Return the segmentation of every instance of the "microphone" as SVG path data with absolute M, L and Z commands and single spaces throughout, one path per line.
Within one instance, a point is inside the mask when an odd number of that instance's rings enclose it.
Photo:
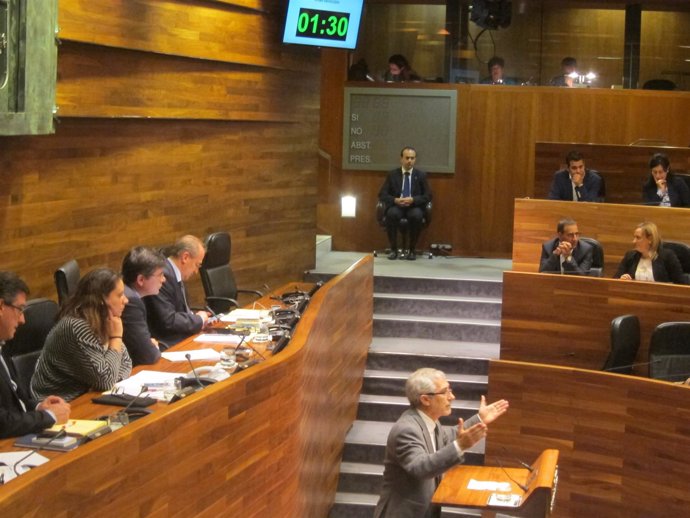
M 59 431 L 48 441 L 37 449 L 33 450 L 13 464 L 12 469 L 15 475 L 19 476 L 18 468 L 19 464 L 23 462 L 35 453 L 39 453 L 41 451 L 45 449 L 54 441 L 67 435 L 66 428 L 64 427 Z
M 235 348 L 233 352 L 233 354 L 237 355 L 236 354 L 240 347 L 243 343 L 246 338 L 247 335 L 243 335 L 242 334 L 241 339 Z
M 500 460 L 496 456 L 496 459 L 501 469 L 511 482 L 515 483 L 524 493 L 527 493 L 528 489 L 528 487 L 516 481 L 506 470 Z
M 200 389 L 204 389 L 204 386 L 201 381 L 191 360 L 191 354 L 186 352 L 185 357 L 189 363 L 192 369 L 192 372 Z
M 527 469 L 532 473 L 535 470 L 530 465 L 524 462 L 510 453 L 505 446 L 501 446 L 501 448 L 505 455 L 509 456 L 523 467 Z
M 629 369 L 637 366 L 641 366 L 650 365 L 658 363 L 662 361 L 661 359 L 651 360 L 653 361 L 635 363 L 601 369 L 606 372 L 616 372 L 616 371 Z

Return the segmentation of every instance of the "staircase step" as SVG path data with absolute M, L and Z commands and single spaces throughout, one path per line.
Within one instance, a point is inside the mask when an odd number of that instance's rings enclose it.
M 498 342 L 492 343 L 446 340 L 441 341 L 417 338 L 395 337 L 374 337 L 370 346 L 370 352 L 395 354 L 394 353 L 456 358 L 479 359 L 498 359 L 500 355 L 500 346 Z M 456 370 L 450 370 L 445 373 L 460 372 Z
M 454 318 L 470 318 L 496 320 L 501 320 L 501 299 L 490 297 L 456 297 L 436 295 L 412 294 L 374 293 L 374 313 L 379 315 L 392 314 L 399 314 L 421 316 L 433 316 Z
M 342 460 L 346 462 L 353 462 L 371 464 L 383 464 L 386 441 L 394 422 L 368 421 L 356 420 L 346 436 Z M 472 465 L 483 465 L 485 444 L 483 439 L 465 452 L 465 463 Z M 445 424 L 454 424 L 443 419 L 440 420 Z
M 382 485 L 383 465 L 377 464 L 358 463 L 350 462 L 342 462 L 340 466 L 340 472 L 337 491 L 349 493 L 366 493 L 376 495 L 380 493 Z
M 351 492 L 336 492 L 334 505 L 329 513 L 328 518 L 372 518 L 379 495 Z M 481 518 L 481 512 L 473 509 L 442 507 L 442 511 L 441 518 Z
M 496 343 L 500 342 L 500 320 L 454 318 L 413 316 L 403 314 L 393 315 L 383 315 L 373 314 L 373 335 L 379 337 L 407 337 L 440 340 L 447 340 L 481 342 L 491 342 Z
M 484 376 L 488 375 L 489 355 L 485 358 L 466 356 L 442 356 L 429 353 L 421 347 L 418 352 L 409 352 L 399 353 L 394 351 L 382 350 L 371 348 L 367 358 L 367 369 L 374 370 L 390 371 L 392 370 L 410 373 L 422 367 L 434 368 L 443 371 L 447 376 L 454 375 L 463 375 Z M 493 344 L 485 344 L 491 349 Z
M 461 279 L 455 278 L 428 278 L 407 276 L 403 277 L 383 276 L 377 275 L 374 279 L 374 293 L 434 294 L 439 295 L 470 297 L 488 297 L 502 299 L 502 281 L 470 278 Z
M 364 421 L 384 421 L 395 422 L 405 410 L 409 408 L 410 404 L 406 397 L 385 395 L 377 395 L 361 394 L 359 400 L 357 419 Z M 478 402 L 474 401 L 456 399 L 451 403 L 452 413 L 443 420 L 448 424 L 453 424 L 457 423 L 458 418 L 467 419 L 476 413 L 478 409 Z
M 364 375 L 362 394 L 374 395 L 376 394 L 380 395 L 399 396 L 405 393 L 404 389 L 406 381 L 412 371 L 366 369 Z M 474 399 L 478 400 L 480 395 L 486 393 L 488 378 L 486 375 L 476 374 L 464 374 L 460 375 L 447 373 L 446 376 L 456 396 L 460 396 L 466 399 Z M 466 361 L 473 361 L 462 359 Z

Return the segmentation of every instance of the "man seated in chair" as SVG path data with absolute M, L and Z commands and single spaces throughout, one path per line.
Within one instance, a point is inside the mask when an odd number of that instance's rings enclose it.
M 417 240 L 423 224 L 425 207 L 432 197 L 431 190 L 427 180 L 426 173 L 414 167 L 416 160 L 416 150 L 411 147 L 406 147 L 401 150 L 400 161 L 402 167 L 391 170 L 379 192 L 379 200 L 385 204 L 385 214 L 386 228 L 391 249 L 388 259 L 395 260 L 398 256 L 398 231 L 401 219 L 406 219 L 408 223 L 409 239 L 409 251 L 405 257 L 409 260 L 415 260 Z
M 566 156 L 566 162 L 567 168 L 557 171 L 554 175 L 552 184 L 548 195 L 548 199 L 553 200 L 558 200 L 582 202 L 603 202 L 602 189 L 602 178 L 597 171 L 586 168 L 584 158 L 578 151 L 570 151 Z
M 557 229 L 558 237 L 545 242 L 542 246 L 542 250 L 539 271 L 545 273 L 571 274 L 578 275 L 587 275 L 591 268 L 593 260 L 593 247 L 589 244 L 579 240 L 580 235 L 577 224 L 573 219 L 563 219 L 558 222 Z
M 0 272 L 0 438 L 14 437 L 32 433 L 37 433 L 56 424 L 66 423 L 70 414 L 71 406 L 60 397 L 51 395 L 39 402 L 32 399 L 16 381 L 11 362 L 5 361 L 2 355 L 2 344 L 14 337 L 17 328 L 24 323 L 24 311 L 26 307 L 26 300 L 29 290 L 25 282 L 12 272 Z

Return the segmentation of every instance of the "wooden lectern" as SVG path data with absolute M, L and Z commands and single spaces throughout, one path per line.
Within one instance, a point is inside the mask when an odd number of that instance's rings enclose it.
M 550 515 L 555 497 L 557 482 L 557 467 L 559 452 L 554 449 L 548 449 L 543 451 L 536 461 L 531 466 L 531 470 L 527 468 L 510 468 L 460 465 L 447 471 L 444 476 L 432 499 L 433 503 L 447 506 L 472 508 L 495 512 L 510 516 L 534 518 L 542 518 Z M 489 482 L 510 483 L 512 495 L 521 496 L 519 505 L 515 506 L 509 502 L 496 504 L 498 495 L 495 490 L 483 490 L 467 489 L 471 480 Z M 502 497 L 508 496 L 504 492 Z

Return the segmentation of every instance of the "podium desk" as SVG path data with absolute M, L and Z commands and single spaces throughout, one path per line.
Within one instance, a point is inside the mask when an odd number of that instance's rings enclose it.
M 173 404 L 156 403 L 153 413 L 67 453 L 45 453 L 51 460 L 0 487 L 0 515 L 4 518 L 36 516 L 95 516 L 101 517 L 144 516 L 168 517 L 213 516 L 271 517 L 279 515 L 322 518 L 333 503 L 345 434 L 354 420 L 372 329 L 373 299 L 373 258 L 366 257 L 316 291 L 296 328 L 289 344 L 282 352 L 226 380 L 214 384 Z M 98 393 L 89 393 L 73 401 L 72 418 L 90 418 L 116 412 L 119 408 L 92 404 L 90 399 Z M 142 368 L 181 372 L 190 371 L 188 363 L 162 361 Z M 189 340 L 175 346 L 173 351 L 209 346 Z M 13 439 L 0 441 L 0 452 L 12 449 Z M 291 283 L 278 293 L 307 285 Z M 268 307 L 276 302 L 267 297 L 259 302 Z
M 534 518 L 542 518 L 551 515 L 551 504 L 555 495 L 557 483 L 557 467 L 559 454 L 558 450 L 549 449 L 544 451 L 529 468 L 516 468 L 496 466 L 479 466 L 459 465 L 446 472 L 432 499 L 434 503 L 446 506 L 472 508 L 488 512 L 483 516 L 488 516 L 495 512 L 510 516 Z M 496 482 L 511 485 L 510 494 L 522 497 L 519 505 L 513 506 L 502 505 L 491 498 L 496 492 L 495 490 L 469 489 L 469 484 L 473 481 Z

